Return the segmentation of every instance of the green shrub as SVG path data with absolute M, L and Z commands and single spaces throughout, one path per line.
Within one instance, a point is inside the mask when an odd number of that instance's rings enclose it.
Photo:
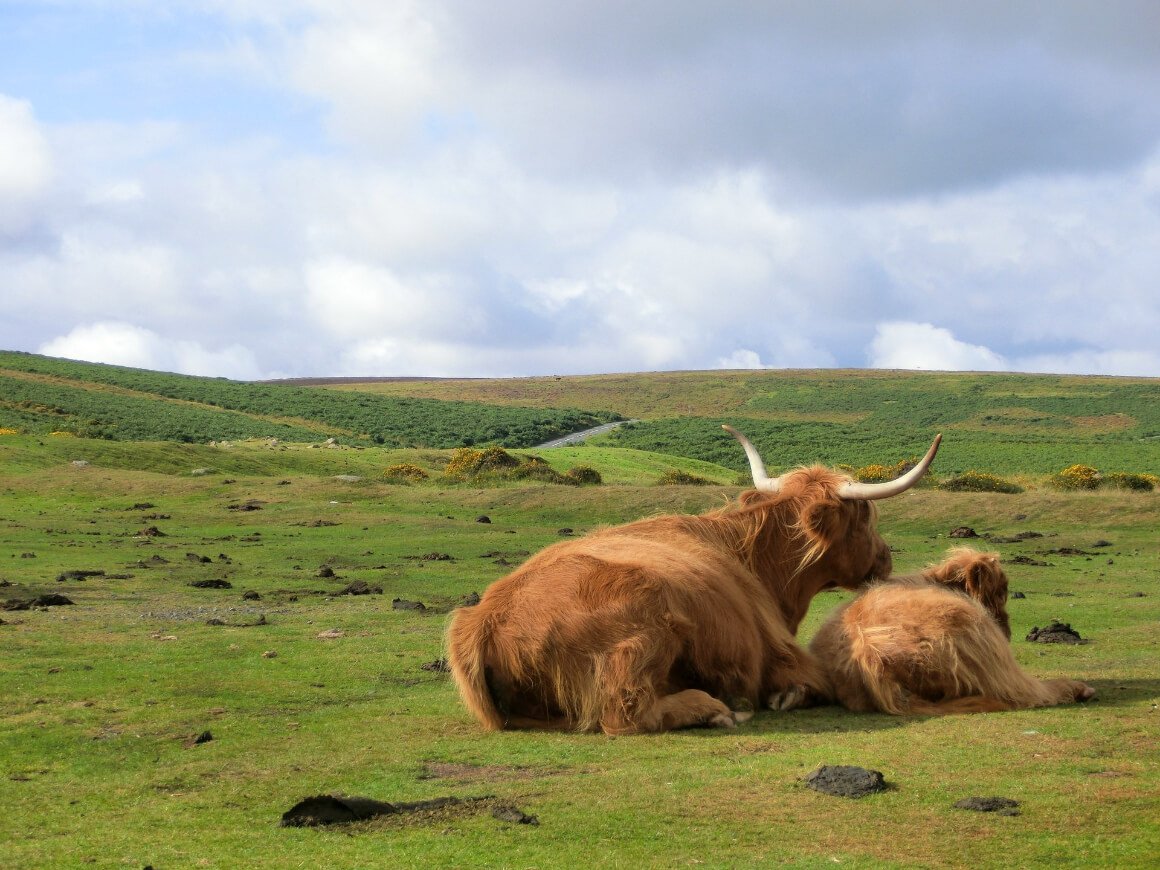
M 429 475 L 424 469 L 411 463 L 402 463 L 389 466 L 384 471 L 384 477 L 389 483 L 408 484 L 421 482 L 428 479 Z
M 1099 486 L 1101 478 L 1097 469 L 1086 465 L 1076 464 L 1066 468 L 1054 475 L 1049 480 L 1050 484 L 1056 488 L 1064 490 L 1094 490 Z
M 1104 485 L 1136 491 L 1151 491 L 1156 487 L 1157 479 L 1155 475 L 1120 472 L 1112 472 L 1103 477 Z
M 705 478 L 675 469 L 670 469 L 660 476 L 657 482 L 658 485 L 666 486 L 669 485 L 711 485 L 713 482 Z
M 1023 492 L 1023 487 L 992 474 L 974 471 L 967 471 L 960 475 L 945 480 L 938 484 L 939 489 L 956 492 L 993 492 L 1013 494 Z
M 598 485 L 602 484 L 602 477 L 597 470 L 589 466 L 582 465 L 572 467 L 565 472 L 564 477 L 578 485 Z

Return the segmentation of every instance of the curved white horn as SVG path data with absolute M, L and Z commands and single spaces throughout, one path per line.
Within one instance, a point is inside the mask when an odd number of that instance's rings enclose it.
M 849 482 L 839 489 L 838 496 L 845 500 L 863 499 L 868 500 L 884 499 L 901 493 L 914 486 L 927 470 L 934 458 L 943 437 L 938 433 L 923 459 L 910 471 L 892 481 L 881 483 L 868 483 Z
M 769 478 L 767 474 L 762 460 L 757 450 L 743 434 L 727 424 L 721 426 L 737 439 L 744 449 L 749 461 L 755 489 L 775 493 L 779 491 L 781 478 Z

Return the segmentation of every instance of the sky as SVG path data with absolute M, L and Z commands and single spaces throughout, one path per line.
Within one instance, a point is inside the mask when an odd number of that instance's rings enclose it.
M 940 0 L 715 0 L 487 0 L 0 0 L 0 348 L 169 371 L 243 379 L 316 376 L 518 376 L 702 369 L 887 368 L 1160 376 L 1160 4 L 1152 0 Z

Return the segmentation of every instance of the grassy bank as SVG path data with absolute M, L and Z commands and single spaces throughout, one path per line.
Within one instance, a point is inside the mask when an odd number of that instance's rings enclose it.
M 1157 816 L 1160 588 L 1160 497 L 1156 493 L 1031 491 L 1009 495 L 915 491 L 881 504 L 881 526 L 903 571 L 941 556 L 959 525 L 999 538 L 1039 532 L 1017 543 L 973 542 L 1003 554 L 1017 599 L 1010 602 L 1015 653 L 1032 674 L 1084 678 L 1100 692 L 1088 705 L 959 718 L 903 720 L 825 708 L 759 716 L 735 731 L 694 731 L 634 738 L 538 733 L 483 734 L 462 709 L 446 674 L 423 667 L 440 659 L 448 609 L 560 535 L 663 511 L 701 511 L 736 493 L 730 469 L 698 464 L 719 485 L 663 488 L 651 484 L 670 459 L 643 452 L 573 447 L 552 462 L 597 466 L 606 485 L 581 488 L 542 484 L 389 486 L 377 477 L 385 465 L 406 459 L 437 470 L 446 452 L 117 444 L 26 438 L 0 439 L 0 600 L 63 593 L 75 604 L 1 612 L 0 827 L 5 866 L 308 867 L 320 866 L 751 866 L 757 864 L 888 866 L 1146 866 L 1160 844 Z M 302 797 L 333 792 L 406 802 L 453 796 L 487 800 L 330 830 L 280 828 L 280 815 Z M 820 764 L 857 764 L 883 772 L 892 789 L 859 802 L 824 796 L 805 788 L 801 779 Z M 1089 643 L 1067 647 L 1024 642 L 1028 629 L 1054 619 L 1070 622 Z M 1003 817 L 954 809 L 956 799 L 997 794 L 1021 801 L 1021 816 Z M 490 813 L 498 801 L 514 805 L 540 821 L 534 826 L 501 821 Z M 803 637 L 842 596 L 825 593 L 814 603 Z M 342 594 L 356 580 L 382 593 Z M 394 599 L 424 603 L 425 611 L 394 609 Z M 68 571 L 103 571 L 83 579 L 56 579 Z M 229 589 L 191 586 L 206 580 L 229 582 Z

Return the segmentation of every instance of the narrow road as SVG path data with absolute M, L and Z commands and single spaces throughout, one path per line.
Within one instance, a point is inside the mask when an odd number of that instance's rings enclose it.
M 568 435 L 536 446 L 536 449 L 552 448 L 580 444 L 589 437 L 609 431 L 629 422 L 638 422 L 634 420 L 620 421 L 608 423 L 586 430 Z

